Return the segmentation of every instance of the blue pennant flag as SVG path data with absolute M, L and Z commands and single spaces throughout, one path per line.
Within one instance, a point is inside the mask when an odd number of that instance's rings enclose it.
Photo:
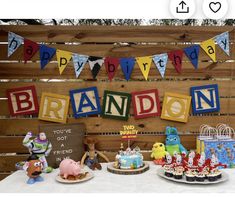
M 230 33 L 226 32 L 221 34 L 216 36 L 215 39 L 215 40 L 222 50 L 229 56 L 230 56 L 230 52 L 229 41 L 229 34 Z
M 54 48 L 48 47 L 45 45 L 40 45 L 40 59 L 41 69 L 45 69 L 44 68 L 50 61 L 55 54 L 56 53 L 56 49 Z
M 75 54 L 71 57 L 73 58 L 73 62 L 76 76 L 78 78 L 86 63 L 87 63 L 88 57 L 89 56 Z
M 196 70 L 198 67 L 198 61 L 199 55 L 200 45 L 194 45 L 186 48 L 184 48 L 184 52 L 195 68 Z
M 123 72 L 127 81 L 130 80 L 130 77 L 134 67 L 135 63 L 135 58 L 121 58 L 120 60 L 120 64 Z
M 162 78 L 164 78 L 166 67 L 168 61 L 168 57 L 167 53 L 163 53 L 165 54 L 155 55 L 153 56 L 153 60 L 156 66 L 159 71 L 159 74 L 160 72 Z
M 10 57 L 22 44 L 24 39 L 22 39 L 24 38 L 12 32 L 8 32 L 8 57 Z

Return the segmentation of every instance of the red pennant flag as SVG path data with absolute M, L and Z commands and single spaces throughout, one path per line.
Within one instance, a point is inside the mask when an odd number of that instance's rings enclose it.
M 176 51 L 172 51 L 168 53 L 168 56 L 175 68 L 178 73 L 181 73 L 182 67 L 183 51 L 184 50 L 174 50 Z
M 33 57 L 39 49 L 39 45 L 37 43 L 27 39 L 24 39 L 24 59 L 25 63 Z
M 105 67 L 108 74 L 108 75 L 110 82 L 113 78 L 118 67 L 119 63 L 119 58 L 106 57 L 104 61 Z

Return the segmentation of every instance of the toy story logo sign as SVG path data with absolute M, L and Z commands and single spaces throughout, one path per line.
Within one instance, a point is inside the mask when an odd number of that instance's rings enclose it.
M 121 134 L 122 139 L 130 140 L 131 139 L 135 139 L 137 136 L 138 130 L 134 128 L 136 127 L 133 125 L 124 125 L 123 128 L 124 129 L 120 131 L 120 136 Z

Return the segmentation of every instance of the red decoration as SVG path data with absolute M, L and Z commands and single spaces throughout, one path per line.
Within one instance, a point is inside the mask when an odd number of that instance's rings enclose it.
M 104 61 L 105 67 L 110 81 L 112 80 L 119 65 L 119 58 L 106 57 Z
M 157 89 L 153 89 L 153 90 L 140 91 L 136 92 L 132 92 L 132 99 L 134 111 L 134 115 L 136 119 L 144 118 L 149 117 L 156 116 L 160 116 L 161 112 L 160 107 L 160 102 Z
M 19 88 L 9 89 L 7 90 L 8 106 L 9 106 L 10 114 L 13 116 L 27 114 L 37 114 L 39 110 L 39 108 L 37 98 L 36 90 L 34 86 L 29 86 L 25 87 L 21 87 Z
M 39 45 L 37 43 L 27 39 L 24 39 L 24 59 L 25 63 L 33 57 L 39 49 Z
M 168 53 L 168 56 L 175 68 L 178 73 L 181 73 L 182 67 L 183 51 L 181 50 L 175 50 L 177 51 L 172 51 Z

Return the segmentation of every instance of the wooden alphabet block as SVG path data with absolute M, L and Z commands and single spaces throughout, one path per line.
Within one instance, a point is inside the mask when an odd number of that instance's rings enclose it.
M 191 96 L 184 95 L 166 92 L 164 96 L 163 106 L 162 109 L 161 118 L 163 119 L 181 122 L 187 122 L 189 113 L 191 100 Z
M 21 115 L 37 114 L 39 109 L 38 104 L 37 96 L 35 87 L 33 86 L 26 86 L 28 87 L 23 87 L 11 89 L 8 89 L 7 91 L 8 105 L 10 112 L 10 113 L 12 116 Z
M 192 97 L 192 106 L 193 114 L 205 113 L 210 112 L 215 112 L 220 111 L 220 105 L 219 94 L 218 85 L 216 84 L 210 84 L 212 85 L 196 86 L 190 88 L 190 92 Z
M 155 116 L 160 116 L 160 103 L 157 89 L 153 89 L 153 90 L 142 91 L 134 92 L 130 93 L 132 94 L 132 101 L 134 109 L 134 117 L 137 119 Z
M 75 118 L 82 117 L 89 115 L 96 114 L 100 114 L 101 112 L 99 97 L 97 88 L 95 87 L 90 87 L 90 88 L 71 90 L 70 92 L 70 96 L 73 110 L 74 116 Z
M 61 95 L 57 94 L 47 93 L 43 92 L 42 95 L 40 104 L 39 119 L 53 122 L 66 123 L 69 106 L 69 96 Z
M 110 91 L 105 90 L 104 93 L 104 97 L 102 109 L 102 117 L 107 118 L 117 119 L 124 120 L 128 120 L 129 111 L 131 99 L 131 94 L 127 93 Z

